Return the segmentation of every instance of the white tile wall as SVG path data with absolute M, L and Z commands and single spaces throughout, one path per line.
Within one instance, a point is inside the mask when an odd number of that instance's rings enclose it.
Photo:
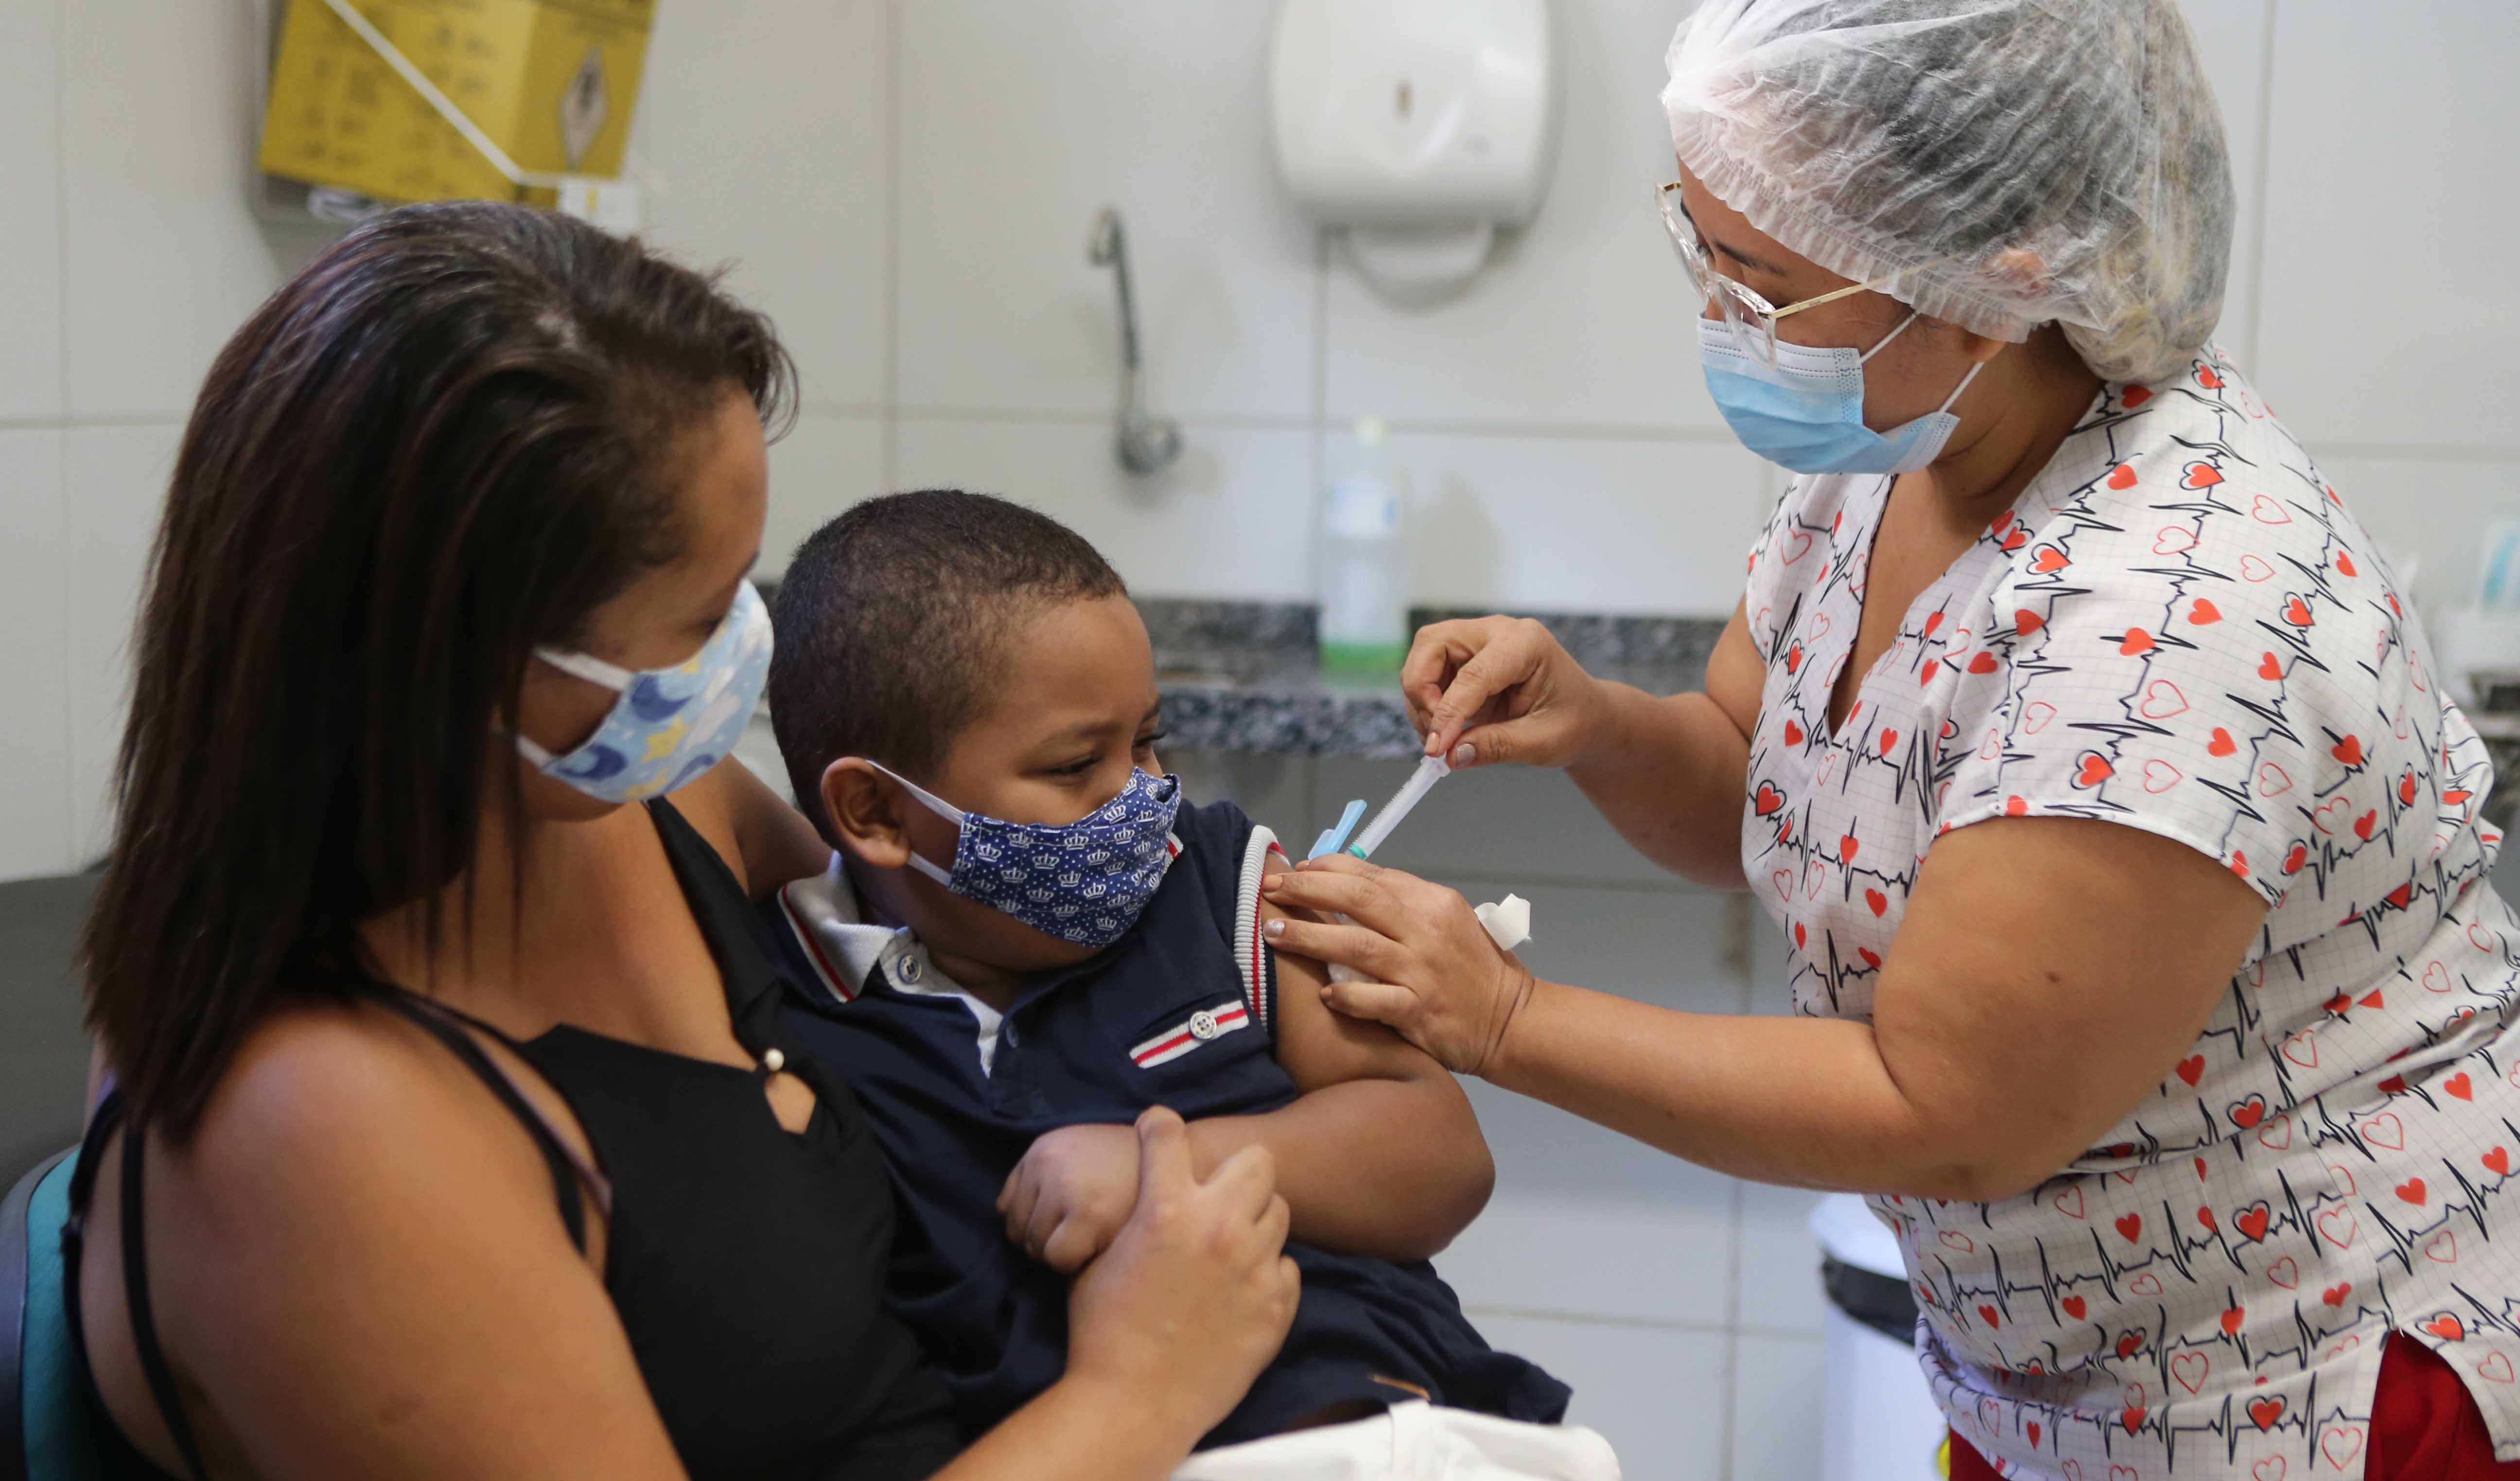
M 657 185 L 652 236 L 690 260 L 735 262 L 731 283 L 777 317 L 803 367 L 807 415 L 775 455 L 768 568 L 823 517 L 881 488 L 951 482 L 1014 494 L 1076 523 L 1146 593 L 1296 598 L 1310 591 L 1313 495 L 1357 414 L 1393 418 L 1393 452 L 1419 487 L 1418 598 L 1449 603 L 1723 613 L 1733 604 L 1739 554 L 1778 482 L 1722 438 L 1688 353 L 1688 309 L 1644 192 L 1670 168 L 1655 94 L 1663 46 L 1687 0 L 1557 0 L 1569 104 L 1549 201 L 1459 300 L 1434 310 L 1392 309 L 1299 219 L 1273 183 L 1262 102 L 1271 0 L 758 0 L 661 7 L 636 152 Z M 0 7 L 0 613 L 17 643 L 0 681 L 42 698 L 0 734 L 0 875 L 68 868 L 104 843 L 102 799 L 142 561 L 181 419 L 217 343 L 324 239 L 248 213 L 249 5 L 28 0 Z M 2384 543 L 2423 561 L 2429 602 L 2465 589 L 2476 521 L 2520 512 L 2520 447 L 2494 373 L 2520 344 L 2520 289 L 2498 255 L 2520 232 L 2503 153 L 2520 129 L 2520 20 L 2502 0 L 2445 0 L 2389 14 L 2344 0 L 2186 0 L 2226 118 L 2242 213 L 2224 334 Z M 1811 1195 L 1713 1178 L 1540 1105 L 1476 1092 L 1503 1176 L 1495 1210 L 1443 1261 L 1497 1340 L 1534 1352 L 1579 1386 L 1576 1414 L 1620 1441 L 1634 1476 L 1810 1477 L 1815 1252 L 1800 1228 Z M 1541 907 L 1532 959 L 1550 972 L 1705 1010 L 1782 1010 L 1776 949 L 1761 919 L 1748 981 L 1729 962 L 1735 907 L 1671 885 L 1614 836 L 1558 777 L 1481 774 L 1406 833 L 1391 857 L 1487 895 L 1518 887 Z M 1188 425 L 1184 464 L 1151 481 L 1121 474 L 1108 447 L 1118 366 L 1110 279 L 1084 261 L 1086 225 L 1105 202 L 1129 213 L 1154 404 Z M 1386 795 L 1397 768 L 1192 758 L 1188 765 L 1303 838 L 1347 795 Z
M 60 195 L 61 167 L 58 16 L 50 5 L 22 4 L 0 9 L 0 202 L 10 202 L 0 213 L 0 423 L 55 421 L 62 411 L 62 259 Z
M 11 696 L 12 723 L 0 728 L 0 879 L 52 873 L 70 855 L 69 648 L 66 640 L 68 610 L 63 554 L 62 434 L 57 427 L 0 428 L 0 692 Z

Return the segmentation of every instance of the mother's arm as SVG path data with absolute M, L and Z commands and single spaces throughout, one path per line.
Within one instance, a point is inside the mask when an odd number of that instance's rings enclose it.
M 2079 1156 L 2167 1078 L 2231 982 L 2267 908 L 2258 893 L 2215 861 L 2181 843 L 2126 826 L 2074 819 L 1993 819 L 1946 834 L 1929 851 L 1878 977 L 1872 1021 L 1691 1014 L 1532 978 L 1511 956 L 1495 951 L 1458 894 L 1353 859 L 1315 861 L 1278 886 L 1281 901 L 1351 915 L 1357 927 L 1287 921 L 1282 943 L 1379 978 L 1328 989 L 1333 1007 L 1386 1022 L 1444 1061 L 1713 1168 L 1770 1183 L 1985 1201 L 2027 1191 Z
M 193 1142 L 152 1151 L 148 1217 L 156 1322 L 215 1472 L 281 1480 L 355 1475 L 386 1481 L 496 1478 L 671 1481 L 684 1475 L 600 1278 L 563 1233 L 546 1166 L 511 1117 L 451 1055 L 380 1009 L 292 1011 L 258 1030 L 224 1079 Z M 1140 1213 L 1076 1286 L 1068 1375 L 940 1474 L 949 1481 L 1157 1481 L 1238 1402 L 1283 1338 L 1300 1283 L 1282 1248 L 1287 1216 L 1265 1152 L 1241 1153 L 1197 1182 L 1180 1118 L 1154 1111 L 1144 1120 Z M 163 1467 L 181 1470 L 117 1321 L 122 1308 L 117 1261 L 90 1259 L 83 1290 L 101 1319 L 95 1364 L 117 1420 Z M 113 1179 L 101 1180 L 92 1247 L 112 1250 Z
M 675 805 L 729 862 L 752 898 L 763 899 L 789 880 L 823 873 L 832 850 L 807 819 L 776 793 L 739 758 L 730 756 L 672 795 Z

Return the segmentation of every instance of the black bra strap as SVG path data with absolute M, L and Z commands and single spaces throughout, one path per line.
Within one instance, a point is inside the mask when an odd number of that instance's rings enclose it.
M 474 1073 L 531 1136 L 549 1168 L 563 1224 L 575 1247 L 582 1253 L 586 1245 L 585 1218 L 576 1163 L 544 1119 L 468 1033 L 447 1018 L 456 1011 L 404 993 L 392 993 L 384 1000 L 413 1023 L 429 1033 Z M 484 1023 L 480 1026 L 514 1048 L 513 1041 Z
M 136 1118 L 126 1128 L 120 1155 L 120 1238 L 125 1300 L 137 1355 L 162 1420 L 184 1460 L 187 1474 L 199 1481 L 206 1481 L 208 1473 L 176 1388 L 174 1376 L 158 1338 L 150 1290 L 143 1216 L 146 1129 Z

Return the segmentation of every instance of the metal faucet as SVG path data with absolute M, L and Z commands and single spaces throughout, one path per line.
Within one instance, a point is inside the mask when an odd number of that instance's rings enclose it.
M 1089 260 L 1093 265 L 1113 267 L 1117 292 L 1124 369 L 1121 408 L 1118 419 L 1116 448 L 1119 461 L 1128 471 L 1142 475 L 1157 471 L 1177 459 L 1184 443 L 1178 423 L 1149 415 L 1144 403 L 1143 367 L 1130 268 L 1122 223 L 1116 208 L 1106 206 L 1097 215 L 1089 242 Z

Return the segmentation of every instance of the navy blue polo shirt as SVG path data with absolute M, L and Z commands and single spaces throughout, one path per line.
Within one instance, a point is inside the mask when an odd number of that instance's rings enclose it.
M 911 931 L 864 923 L 839 859 L 825 875 L 793 883 L 770 903 L 779 942 L 820 1011 L 791 1017 L 792 1051 L 821 1056 L 843 1072 L 877 1133 L 899 1196 L 887 1298 L 948 1378 L 967 1433 L 980 1433 L 1051 1385 L 1064 1369 L 1068 1281 L 1009 1241 L 995 1203 L 1009 1175 L 1039 1135 L 1072 1123 L 1125 1124 L 1159 1103 L 1191 1119 L 1274 1112 L 1300 1094 L 1274 1055 L 1275 966 L 1259 933 L 1258 879 L 1273 837 L 1229 803 L 1181 810 L 1166 878 L 1130 934 L 1087 963 L 1031 981 L 1003 1015 L 942 977 Z M 1418 1398 L 1529 1421 L 1559 1421 L 1570 1390 L 1532 1364 L 1487 1346 L 1430 1265 L 1342 1254 L 1289 1241 L 1304 1286 L 1283 1349 L 1202 1448 L 1270 1436 L 1335 1406 Z

